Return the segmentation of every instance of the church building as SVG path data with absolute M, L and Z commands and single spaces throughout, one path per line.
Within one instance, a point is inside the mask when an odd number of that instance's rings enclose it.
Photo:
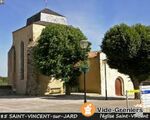
M 34 64 L 32 53 L 33 52 L 33 48 L 36 44 L 38 40 L 43 29 L 48 25 L 52 23 L 56 23 L 66 25 L 68 25 L 66 17 L 49 9 L 45 8 L 36 14 L 29 18 L 28 18 L 25 26 L 13 32 L 13 42 L 11 47 L 8 53 L 8 72 L 9 84 L 13 86 L 12 87 L 15 92 L 19 94 L 34 95 L 41 95 L 55 93 L 64 93 L 64 89 L 63 82 L 60 80 L 55 80 L 55 79 L 38 73 L 33 64 Z M 105 60 L 106 58 L 105 54 L 101 52 L 90 52 L 89 54 L 90 68 L 88 73 L 87 74 L 87 92 L 93 93 L 97 93 L 103 96 L 105 96 L 106 90 L 107 87 L 107 92 L 108 96 L 123 96 L 125 95 L 125 91 L 128 90 L 133 89 L 133 85 L 129 77 L 129 76 L 119 73 L 117 70 L 109 68 Z M 77 91 L 79 92 L 83 92 L 83 75 L 81 75 L 79 79 L 79 87 Z
M 32 58 L 32 49 L 35 45 L 42 31 L 48 24 L 55 23 L 66 25 L 67 25 L 67 21 L 65 17 L 53 11 L 46 8 L 31 17 L 27 19 L 26 26 L 23 27 L 13 32 L 13 41 L 11 49 L 9 50 L 8 57 L 8 75 L 9 81 L 13 88 L 18 94 L 28 94 L 32 95 L 41 94 L 45 94 L 46 90 L 53 92 L 63 92 L 63 84 L 64 83 L 59 80 L 52 79 L 49 77 L 39 74 L 35 69 L 33 65 L 34 62 Z M 47 89 L 51 88 L 50 89 L 50 90 Z

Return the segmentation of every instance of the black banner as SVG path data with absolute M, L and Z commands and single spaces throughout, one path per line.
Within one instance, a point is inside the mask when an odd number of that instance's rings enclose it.
M 90 117 L 86 117 L 84 116 L 80 113 L 0 113 L 0 119 L 3 120 L 37 120 L 35 119 L 40 120 L 99 120 L 120 119 L 130 119 L 128 118 L 132 119 L 141 120 L 145 119 L 149 120 L 150 118 L 150 113 L 96 113 L 92 116 Z

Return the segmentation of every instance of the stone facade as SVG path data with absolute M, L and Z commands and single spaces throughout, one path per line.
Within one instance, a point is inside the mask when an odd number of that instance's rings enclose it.
M 12 46 L 8 53 L 8 67 L 9 65 L 8 74 L 8 78 L 11 78 L 13 80 L 9 81 L 9 83 L 7 84 L 13 85 L 12 88 L 16 88 L 14 78 L 15 80 L 15 48 L 16 47 Z
M 65 21 L 67 21 L 65 17 L 52 15 L 48 14 L 41 13 L 41 21 L 45 21 L 53 23 L 60 23 L 66 25 L 67 25 L 67 22 Z
M 25 94 L 26 92 L 26 87 L 28 71 L 26 70 L 28 69 L 27 66 L 27 53 L 28 49 L 27 47 L 29 43 L 29 40 L 33 38 L 32 33 L 33 35 L 32 28 L 33 30 L 33 25 L 29 25 L 31 26 L 22 27 L 24 28 L 18 30 L 14 32 L 13 33 L 13 43 L 12 47 L 13 46 L 15 50 L 15 59 L 14 64 L 15 62 L 14 66 L 15 65 L 13 69 L 15 71 L 11 71 L 14 73 L 14 76 L 12 77 L 9 76 L 9 81 L 14 81 L 12 85 L 17 87 L 15 88 L 17 92 L 17 93 L 21 94 Z M 21 45 L 23 48 L 23 53 L 20 51 L 22 51 L 21 49 Z M 10 50 L 10 53 L 12 53 L 11 51 L 13 50 Z M 21 61 L 22 59 L 23 56 L 23 61 Z M 9 53 L 9 57 L 11 56 Z M 8 70 L 10 69 L 8 66 Z M 8 60 L 11 61 L 11 59 Z M 23 42 L 23 47 L 22 45 Z M 23 78 L 22 76 L 23 74 Z
M 89 59 L 88 57 L 89 61 L 89 70 L 86 75 L 86 84 L 87 92 L 93 93 L 97 93 L 101 94 L 101 81 L 100 76 L 101 78 L 100 74 L 100 70 L 99 57 L 98 58 L 99 54 L 98 52 L 90 52 L 89 55 Z M 82 74 L 79 79 L 79 87 L 80 91 L 83 91 L 84 89 L 84 78 L 83 74 Z
M 104 67 L 106 63 L 106 71 L 107 87 L 107 92 L 108 96 L 117 96 L 119 95 L 116 95 L 115 86 L 116 86 L 115 83 L 118 78 L 121 82 L 122 87 L 121 91 L 122 95 L 119 96 L 124 96 L 126 95 L 126 90 L 133 90 L 134 88 L 133 89 L 133 84 L 129 76 L 124 74 L 119 73 L 118 70 L 114 69 L 111 69 L 107 63 L 107 61 L 105 64 L 106 55 L 104 53 L 100 53 L 100 66 L 101 72 L 100 70 L 101 78 L 101 87 L 102 93 L 100 94 L 105 95 L 105 67 Z

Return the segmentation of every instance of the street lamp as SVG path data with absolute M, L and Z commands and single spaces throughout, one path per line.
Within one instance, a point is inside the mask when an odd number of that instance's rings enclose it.
M 81 70 L 84 74 L 84 103 L 86 103 L 87 102 L 86 97 L 86 72 L 87 72 L 89 68 L 86 62 L 85 61 L 84 59 L 84 63 L 81 67 Z M 81 40 L 80 43 L 80 47 L 84 50 L 88 47 L 89 43 L 87 40 Z
M 80 42 L 80 46 L 82 49 L 86 49 L 88 47 L 89 43 L 87 40 L 81 40 Z
M 107 93 L 107 75 L 106 70 L 107 72 L 106 67 L 107 63 L 107 59 L 104 59 L 103 61 L 104 65 L 105 77 L 105 100 L 109 99 L 108 98 Z

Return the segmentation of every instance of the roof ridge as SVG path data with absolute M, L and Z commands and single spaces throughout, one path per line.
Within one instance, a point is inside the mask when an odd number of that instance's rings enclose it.
M 37 13 L 45 13 L 55 15 L 64 17 L 64 16 L 50 9 L 46 8 L 45 8 L 39 12 Z

